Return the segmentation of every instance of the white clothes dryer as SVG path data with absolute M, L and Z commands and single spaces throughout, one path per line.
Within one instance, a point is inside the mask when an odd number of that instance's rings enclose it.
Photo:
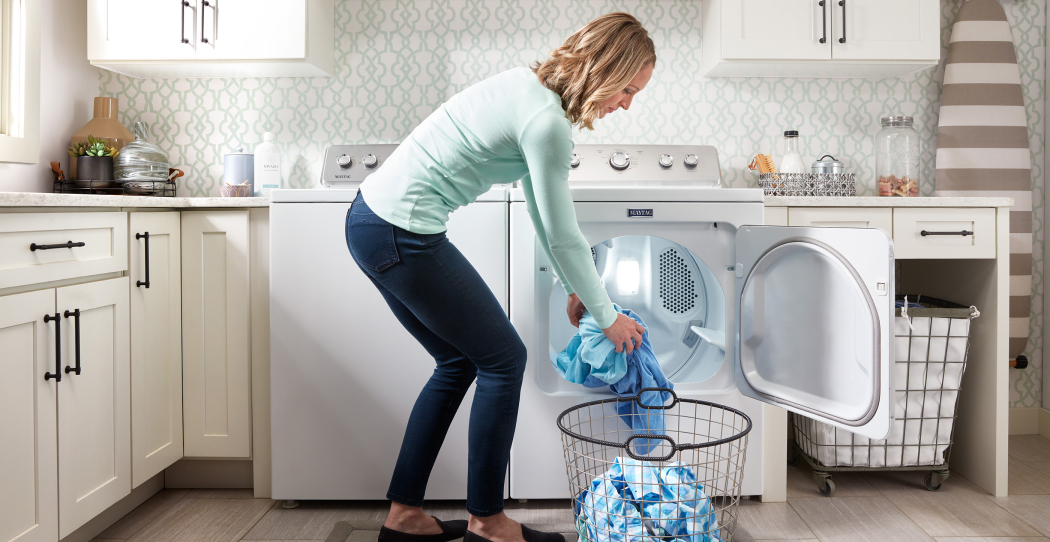
M 284 500 L 381 500 L 385 497 L 415 397 L 434 371 L 434 360 L 397 320 L 374 285 L 352 260 L 344 238 L 346 216 L 361 181 L 388 157 L 396 145 L 331 146 L 326 154 L 322 184 L 339 188 L 308 190 L 273 190 L 270 211 L 270 286 L 272 497 Z M 508 305 L 508 215 L 507 188 L 498 187 L 481 196 L 476 203 L 453 212 L 447 224 L 449 238 L 476 268 L 505 310 Z M 432 473 L 426 499 L 466 499 L 467 490 L 467 442 L 469 410 L 474 391 L 472 386 L 451 426 Z
M 613 302 L 638 314 L 646 324 L 658 362 L 680 397 L 712 401 L 741 410 L 752 419 L 741 493 L 762 496 L 768 484 L 784 484 L 785 480 L 763 480 L 766 461 L 787 461 L 784 456 L 767 459 L 764 449 L 784 450 L 785 443 L 763 443 L 764 402 L 874 438 L 885 437 L 890 418 L 894 276 L 892 240 L 876 229 L 763 226 L 763 197 L 760 189 L 723 189 L 716 149 L 699 146 L 627 146 L 577 145 L 569 182 L 578 222 L 592 249 L 596 269 Z M 589 389 L 563 380 L 550 362 L 576 332 L 565 315 L 566 295 L 533 231 L 521 189 L 514 189 L 510 199 L 510 316 L 529 354 L 510 466 L 510 493 L 513 498 L 570 498 L 557 418 L 564 410 L 583 402 L 610 396 L 608 388 Z M 631 431 L 613 415 L 624 437 Z

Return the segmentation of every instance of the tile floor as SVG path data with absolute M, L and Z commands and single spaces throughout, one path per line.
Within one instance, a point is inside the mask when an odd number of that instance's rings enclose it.
M 1010 497 L 996 499 L 954 472 L 938 492 L 927 492 L 923 486 L 923 473 L 835 474 L 836 492 L 832 499 L 820 496 L 804 462 L 789 469 L 787 503 L 742 502 L 737 536 L 742 540 L 847 542 L 862 541 L 1010 542 L 1050 542 L 1050 440 L 1034 435 L 1010 437 Z M 250 490 L 194 490 L 164 489 L 97 537 L 98 542 L 148 542 L 323 541 L 337 521 L 350 521 L 358 529 L 379 529 L 387 508 L 384 502 L 307 502 L 289 511 L 269 499 L 254 499 Z M 526 503 L 508 502 L 508 514 L 522 522 L 557 526 L 559 531 L 572 531 L 572 516 L 566 501 L 534 501 Z M 460 502 L 438 502 L 428 507 L 430 512 L 443 520 L 466 517 Z M 349 540 L 367 542 L 372 536 L 354 537 Z

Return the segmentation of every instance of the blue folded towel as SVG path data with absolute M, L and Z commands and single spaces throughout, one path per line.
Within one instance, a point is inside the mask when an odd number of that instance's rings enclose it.
M 648 330 L 644 331 L 642 344 L 636 346 L 630 356 L 625 351 L 615 352 L 615 346 L 605 335 L 589 313 L 585 312 L 579 323 L 579 330 L 566 347 L 552 362 L 557 372 L 568 381 L 593 388 L 609 385 L 612 392 L 622 397 L 635 397 L 641 389 L 656 387 L 673 389 L 673 385 L 664 375 L 650 343 Z M 662 434 L 664 429 L 663 410 L 642 408 L 634 401 L 623 401 L 618 404 L 618 413 L 629 428 L 635 429 L 642 434 Z M 642 403 L 647 406 L 663 406 L 671 397 L 671 393 L 650 391 L 642 394 Z M 653 439 L 638 439 L 633 442 L 637 453 L 644 456 L 662 441 Z M 632 318 L 644 327 L 644 322 L 637 314 L 614 305 L 616 311 Z
M 720 538 L 716 513 L 708 497 L 692 471 L 681 463 L 675 462 L 662 467 L 628 458 L 618 457 L 610 469 L 592 482 L 590 488 L 578 495 L 574 503 L 578 529 L 584 526 L 588 542 L 641 542 L 677 538 L 684 542 L 718 542 Z

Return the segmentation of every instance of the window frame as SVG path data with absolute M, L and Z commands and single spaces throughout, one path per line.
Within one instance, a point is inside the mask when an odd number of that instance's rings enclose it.
M 39 163 L 40 95 L 40 0 L 0 0 L 0 23 L 0 40 L 4 40 L 0 52 L 0 92 L 4 97 L 0 110 L 0 162 Z M 13 35 L 10 24 L 22 24 L 21 42 L 12 47 L 6 41 Z M 20 21 L 12 20 L 12 5 L 17 2 L 21 8 Z M 12 92 L 21 97 L 20 106 L 10 110 Z M 13 60 L 9 57 L 13 51 L 20 53 L 20 57 Z M 13 89 L 9 86 L 20 79 L 20 84 Z M 16 77 L 11 75 L 11 69 L 16 69 Z M 16 133 L 7 133 L 13 127 Z

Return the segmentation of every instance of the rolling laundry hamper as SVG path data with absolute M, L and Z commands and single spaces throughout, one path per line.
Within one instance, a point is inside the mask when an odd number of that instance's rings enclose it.
M 887 439 L 874 440 L 792 413 L 790 419 L 795 445 L 788 463 L 794 465 L 802 456 L 813 469 L 814 480 L 823 495 L 830 496 L 836 491 L 831 473 L 849 471 L 930 471 L 925 478 L 925 487 L 931 491 L 938 490 L 949 474 L 948 462 L 962 377 L 965 371 L 971 320 L 980 314 L 977 309 L 926 296 L 898 296 L 898 300 L 910 300 L 923 308 L 901 308 L 896 308 L 893 381 L 894 397 L 894 416 Z
M 669 542 L 675 538 L 683 542 L 728 542 L 733 540 L 747 445 L 753 421 L 741 411 L 715 403 L 678 397 L 668 388 L 645 388 L 635 397 L 611 398 L 580 404 L 563 412 L 558 416 L 577 532 L 581 542 L 630 542 L 644 539 L 653 542 Z M 625 410 L 635 417 L 662 417 L 662 424 L 633 422 L 632 427 L 664 427 L 660 430 L 629 429 L 623 420 Z M 643 392 L 667 392 L 673 399 L 669 405 L 646 405 L 642 403 Z M 630 402 L 637 402 L 637 410 L 619 408 Z

